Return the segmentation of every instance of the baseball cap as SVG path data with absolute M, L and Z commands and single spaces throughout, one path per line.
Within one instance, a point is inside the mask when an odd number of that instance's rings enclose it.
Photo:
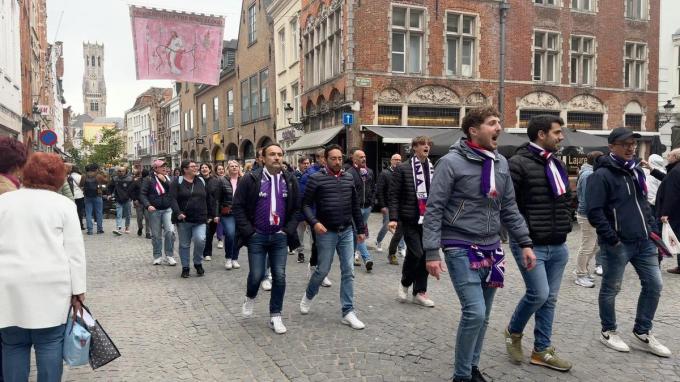
M 618 141 L 622 141 L 631 138 L 641 138 L 641 135 L 638 133 L 636 133 L 629 129 L 624 127 L 619 127 L 612 130 L 608 137 L 608 144 L 612 144 Z
M 161 159 L 156 159 L 153 163 L 153 168 L 155 168 L 162 167 L 165 163 L 166 162 Z

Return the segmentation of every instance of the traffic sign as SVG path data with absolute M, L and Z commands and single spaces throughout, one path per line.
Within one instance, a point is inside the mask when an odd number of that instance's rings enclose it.
M 204 139 L 200 138 L 196 138 L 196 141 L 195 139 L 196 144 L 202 144 L 206 143 L 204 141 Z
M 52 130 L 43 130 L 39 135 L 39 139 L 41 143 L 47 146 L 52 146 L 56 144 L 58 139 L 57 134 Z
M 353 113 L 350 113 L 346 112 L 342 114 L 343 125 L 351 125 L 355 122 L 354 121 Z

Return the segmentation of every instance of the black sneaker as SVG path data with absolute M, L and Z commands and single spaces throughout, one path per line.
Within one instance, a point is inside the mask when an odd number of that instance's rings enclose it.
M 205 272 L 201 264 L 196 264 L 198 265 L 194 265 L 195 268 L 199 277 L 203 276 Z
M 189 278 L 190 272 L 190 268 L 186 267 L 185 269 L 183 266 L 181 276 L 183 278 Z
M 97 231 L 97 234 L 104 234 L 105 233 L 102 229 L 101 231 Z
M 139 230 L 138 228 L 137 235 L 141 237 L 142 235 L 142 228 L 140 228 Z
M 146 239 L 152 239 L 152 237 L 151 233 L 147 233 L 146 235 Z
M 481 372 L 478 367 L 474 366 L 472 367 L 471 378 L 471 382 L 487 382 L 487 380 L 486 380 Z
M 305 262 L 305 258 L 304 253 L 300 252 L 299 254 L 298 252 L 297 261 L 299 263 L 303 263 Z
M 373 265 L 373 261 L 371 260 L 367 260 L 365 265 L 366 269 L 366 272 L 369 273 L 372 271 Z

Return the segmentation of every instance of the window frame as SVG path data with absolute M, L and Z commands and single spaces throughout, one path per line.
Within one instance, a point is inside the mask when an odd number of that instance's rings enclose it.
M 309 81 L 307 89 L 312 88 L 331 80 L 342 74 L 342 30 L 341 26 L 342 14 L 342 8 L 340 7 L 332 11 L 326 18 L 321 20 L 303 36 L 304 72 L 306 81 Z
M 392 4 L 390 11 L 390 52 L 389 56 L 390 72 L 397 74 L 420 75 L 426 75 L 427 59 L 425 56 L 426 52 L 426 42 L 428 18 L 427 8 L 402 4 Z M 417 66 L 417 70 L 412 69 L 412 61 L 413 55 L 411 45 L 412 37 L 419 37 L 419 41 Z M 394 15 L 396 9 L 405 9 L 404 22 L 403 26 L 399 25 L 395 25 Z M 394 49 L 394 39 L 395 35 L 402 35 L 403 47 L 403 52 L 396 52 Z M 403 70 L 395 70 L 394 59 L 395 54 L 402 55 L 403 59 Z M 414 11 L 420 12 L 418 27 L 413 27 L 411 13 Z
M 271 98 L 269 90 L 269 69 L 265 68 L 258 73 L 259 98 L 258 102 L 259 102 L 260 113 L 259 114 L 260 118 L 270 117 L 271 113 L 270 109 L 271 105 L 270 104 Z M 263 79 L 263 76 L 267 76 Z
M 227 92 L 226 98 L 227 104 L 226 112 L 227 120 L 227 129 L 233 128 L 234 126 L 234 107 L 235 109 L 234 100 L 234 90 L 230 88 Z
M 257 28 L 257 13 L 256 2 L 253 2 L 247 9 L 247 21 L 246 19 L 247 26 L 248 46 L 254 45 L 257 41 L 257 34 L 256 36 Z
M 569 69 L 569 82 L 571 85 L 582 86 L 595 86 L 595 67 L 597 52 L 596 36 L 582 35 L 571 35 L 569 41 Z M 588 72 L 588 82 L 583 81 L 583 66 L 585 59 L 590 59 L 590 66 Z M 573 61 L 575 57 L 578 61 L 577 66 L 577 81 L 573 81 L 572 75 L 573 73 Z M 591 45 L 591 51 L 587 52 L 583 50 L 584 41 L 590 41 Z M 573 45 L 574 39 L 579 39 L 579 46 L 575 51 Z
M 647 89 L 648 66 L 649 56 L 647 43 L 635 41 L 624 41 L 623 62 L 624 60 L 623 71 L 623 87 L 628 90 L 643 91 Z M 631 75 L 635 75 L 639 67 L 640 73 L 640 84 L 631 85 L 632 80 Z M 644 48 L 643 54 L 644 58 L 639 58 L 637 54 L 640 47 Z M 633 57 L 628 57 L 628 46 L 632 46 Z M 628 74 L 628 65 L 633 63 L 633 70 Z
M 299 33 L 298 18 L 296 17 L 290 22 L 289 26 L 291 31 L 291 47 L 290 45 L 291 53 L 291 61 L 290 65 L 292 65 L 299 61 L 299 43 L 298 39 Z
M 648 21 L 650 16 L 649 13 L 649 4 L 648 0 L 624 0 L 624 17 L 629 20 L 640 21 Z M 640 12 L 640 14 L 631 15 L 631 6 L 635 6 L 636 10 Z
M 570 9 L 575 12 L 593 13 L 597 13 L 598 7 L 597 0 L 568 0 Z M 583 3 L 587 1 L 589 3 L 589 7 L 583 7 Z M 573 4 L 576 3 L 576 6 Z
M 477 78 L 477 58 L 478 44 L 479 40 L 478 35 L 479 28 L 478 27 L 479 18 L 477 14 L 460 12 L 448 11 L 444 15 L 444 74 L 448 77 Z M 470 55 L 470 75 L 463 74 L 463 58 L 464 44 L 467 40 L 472 42 L 472 51 Z M 456 39 L 456 68 L 455 72 L 451 72 L 449 67 L 450 59 L 449 39 Z M 449 30 L 449 15 L 458 16 L 457 25 L 457 30 L 454 32 Z M 472 18 L 472 23 L 470 33 L 464 33 L 464 24 L 465 18 Z
M 277 33 L 279 48 L 279 57 L 278 57 L 280 64 L 280 70 L 277 72 L 280 73 L 285 72 L 287 68 L 286 63 L 286 32 L 285 27 L 282 27 Z
M 561 1 L 562 0 L 531 0 L 533 5 L 536 6 L 541 6 L 545 7 L 558 8 L 562 6 Z M 547 2 L 553 2 L 553 4 L 547 4 Z
M 532 81 L 537 83 L 556 84 L 560 84 L 561 80 L 562 39 L 560 31 L 555 31 L 540 29 L 534 29 L 532 39 L 532 54 L 531 77 Z M 548 64 L 548 56 L 555 56 L 554 62 L 553 73 L 554 78 L 552 80 L 548 80 L 546 76 Z M 541 63 L 539 79 L 536 78 L 536 54 L 541 54 Z M 536 46 L 537 34 L 539 33 L 543 34 L 543 39 L 541 47 Z M 554 48 L 549 47 L 549 37 L 556 37 Z
M 250 107 L 250 78 L 245 78 L 247 79 L 242 80 L 240 84 L 241 106 L 241 123 L 245 124 L 251 122 Z

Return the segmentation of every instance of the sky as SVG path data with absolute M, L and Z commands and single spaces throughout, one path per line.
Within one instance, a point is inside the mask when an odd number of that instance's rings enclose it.
M 226 16 L 225 39 L 237 39 L 241 0 L 162 0 L 152 1 L 142 0 L 134 1 L 112 0 L 47 0 L 48 42 L 63 41 L 64 47 L 64 75 L 63 80 L 65 96 L 68 105 L 77 113 L 83 113 L 82 82 L 84 66 L 82 43 L 86 41 L 103 43 L 105 55 L 105 77 L 107 93 L 107 117 L 124 117 L 124 113 L 133 106 L 136 96 L 152 86 L 171 87 L 171 81 L 145 80 L 136 80 L 134 56 L 131 27 L 128 6 L 130 4 L 200 13 Z

